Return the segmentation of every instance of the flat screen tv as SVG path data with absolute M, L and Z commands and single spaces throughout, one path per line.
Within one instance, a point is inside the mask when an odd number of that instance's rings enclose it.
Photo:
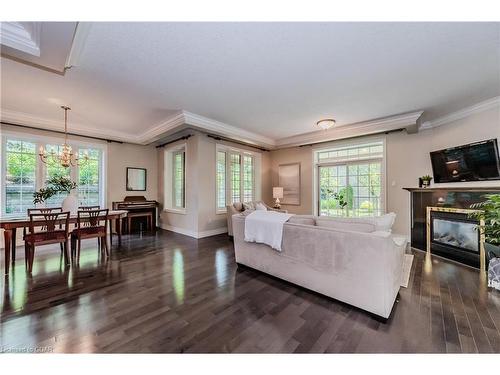
M 493 180 L 500 180 L 500 164 L 497 140 L 492 139 L 466 145 L 435 151 L 430 153 L 435 184 L 436 183 L 472 181 Z

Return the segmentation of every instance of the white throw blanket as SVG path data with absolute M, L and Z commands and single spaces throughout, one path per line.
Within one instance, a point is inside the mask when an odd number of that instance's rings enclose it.
M 245 242 L 251 242 L 264 243 L 276 250 L 281 251 L 283 231 L 283 224 L 293 215 L 272 211 L 257 210 L 246 216 L 245 222 Z

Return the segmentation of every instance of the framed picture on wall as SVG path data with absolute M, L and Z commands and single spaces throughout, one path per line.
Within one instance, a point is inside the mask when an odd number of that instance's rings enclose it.
M 283 198 L 281 201 L 282 204 L 289 205 L 300 205 L 300 163 L 292 163 L 290 164 L 280 164 L 278 170 L 279 186 L 283 188 Z
M 126 167 L 126 191 L 146 191 L 147 185 L 147 170 L 144 168 Z

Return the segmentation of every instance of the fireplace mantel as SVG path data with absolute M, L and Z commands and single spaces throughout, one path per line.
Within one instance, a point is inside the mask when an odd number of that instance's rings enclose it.
M 428 188 L 420 188 L 416 187 L 416 188 L 407 187 L 402 189 L 412 192 L 425 192 L 446 191 L 469 192 L 493 192 L 498 193 L 500 190 L 500 186 L 496 187 L 441 187 L 437 187 L 433 186 Z

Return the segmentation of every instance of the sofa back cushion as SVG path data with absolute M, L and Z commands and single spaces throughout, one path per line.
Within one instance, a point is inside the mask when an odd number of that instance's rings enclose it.
M 306 225 L 312 225 L 312 226 L 316 225 L 316 221 L 314 217 L 310 216 L 300 215 L 294 215 L 287 221 L 288 223 Z
M 233 205 L 234 209 L 238 211 L 242 211 L 243 209 L 243 204 L 240 202 L 237 202 L 233 203 Z
M 396 216 L 397 215 L 393 212 L 377 217 L 373 217 L 376 227 L 377 225 L 377 231 L 384 231 L 391 232 Z
M 365 221 L 360 221 L 356 219 L 344 218 L 335 218 L 317 217 L 316 220 L 316 226 L 336 229 L 359 232 L 371 233 L 377 230 L 376 224 Z

